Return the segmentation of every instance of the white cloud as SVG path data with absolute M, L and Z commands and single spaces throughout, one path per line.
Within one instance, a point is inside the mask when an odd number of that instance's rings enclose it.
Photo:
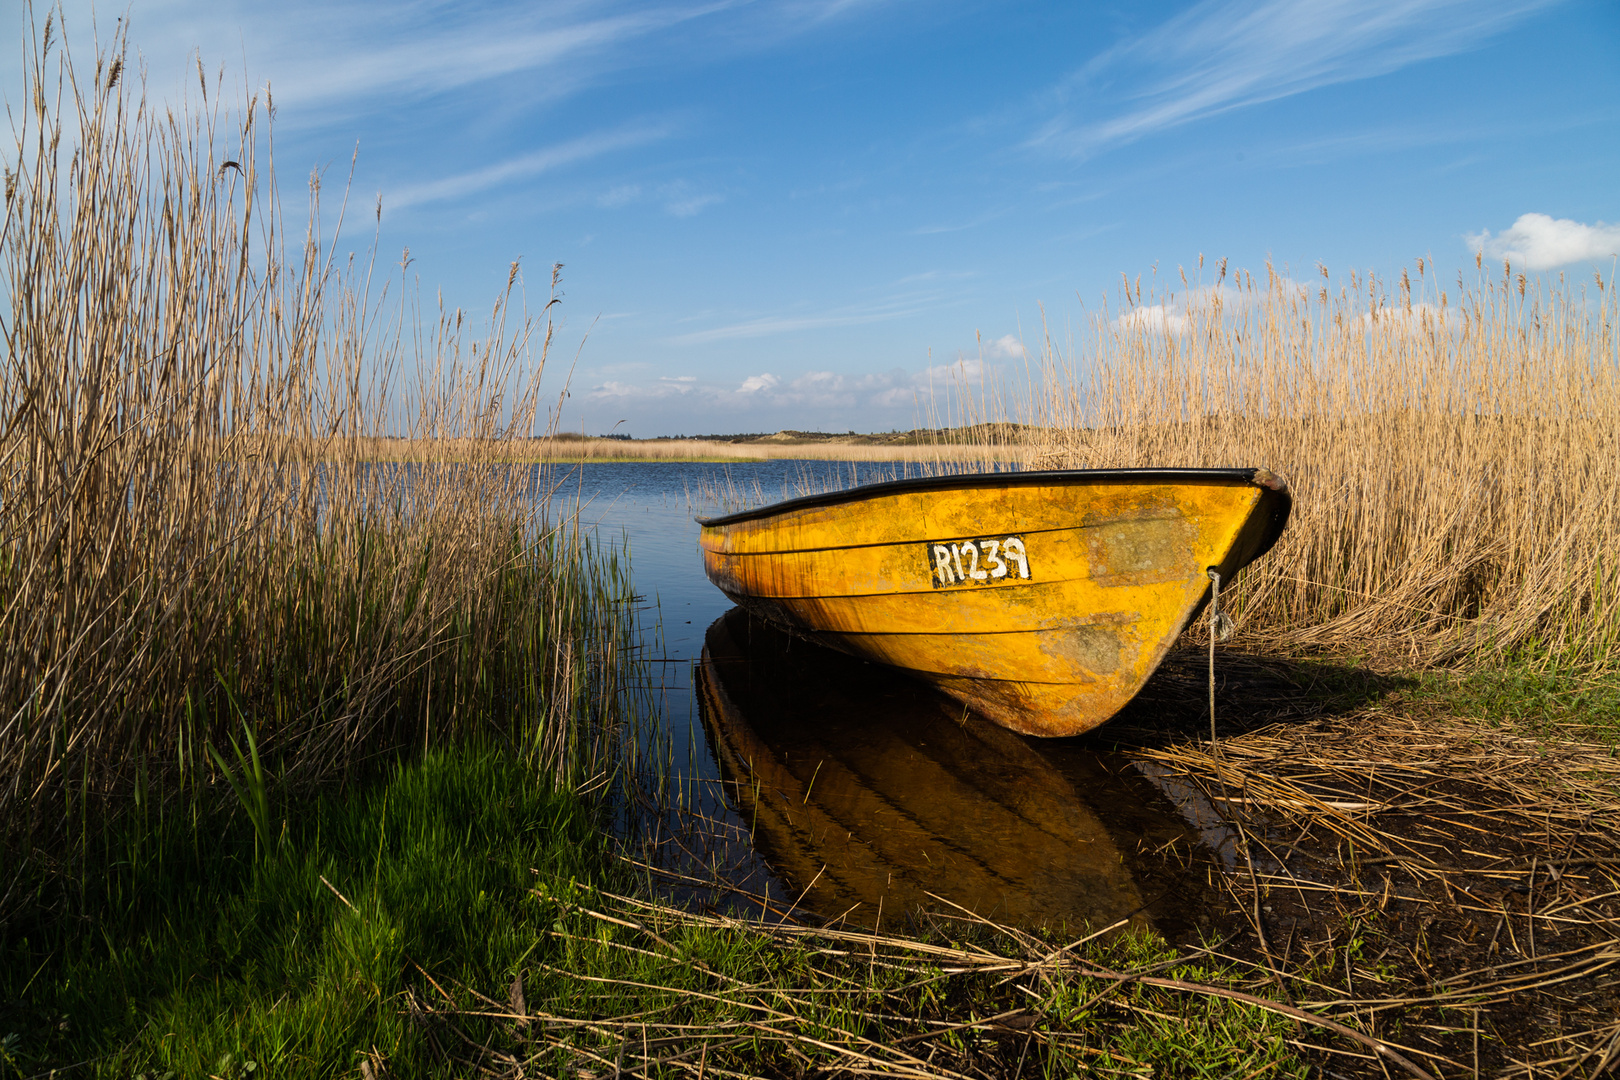
M 1423 338 L 1440 329 L 1450 330 L 1456 328 L 1461 324 L 1457 311 L 1426 302 L 1414 302 L 1409 306 L 1394 304 L 1382 304 L 1359 318 L 1366 326 L 1399 336 L 1414 338 Z
M 1116 330 L 1146 329 L 1151 331 L 1178 334 L 1188 325 L 1190 312 L 1206 312 L 1213 304 L 1229 308 L 1256 303 L 1258 299 L 1252 292 L 1224 285 L 1200 285 L 1187 290 L 1179 299 L 1173 294 L 1166 295 L 1163 302 L 1152 304 L 1136 303 L 1111 321 Z M 1279 276 L 1279 285 L 1283 288 L 1300 288 L 1300 284 Z
M 1488 230 L 1466 237 L 1471 248 L 1493 258 L 1507 260 L 1528 270 L 1543 270 L 1578 262 L 1615 258 L 1620 252 L 1620 224 L 1585 224 L 1569 219 L 1556 219 L 1542 213 L 1527 213 L 1520 216 L 1510 228 L 1493 237 Z
M 589 400 L 660 400 L 690 394 L 696 387 L 696 377 L 687 377 L 660 378 L 648 383 L 632 383 L 610 380 L 594 385 L 586 395 Z
M 754 394 L 759 392 L 772 390 L 780 383 L 780 379 L 773 374 L 766 373 L 756 376 L 751 376 L 745 379 L 738 388 L 738 392 L 742 394 Z
M 606 399 L 639 396 L 637 387 L 632 384 L 627 384 L 612 380 L 608 380 L 592 387 L 589 396 L 593 398 Z
M 1553 0 L 1311 0 L 1205 0 L 1143 35 L 1109 50 L 1075 74 L 1056 92 L 1063 111 L 1036 134 L 1031 143 L 1071 155 L 1083 155 L 1180 125 L 1325 86 L 1379 76 L 1421 61 L 1466 51 Z M 1068 106 L 1076 97 L 1084 97 L 1086 120 L 1072 120 Z M 1120 85 L 1131 88 L 1111 103 L 1104 96 Z M 1097 121 L 1088 118 L 1111 111 L 1115 114 Z
M 798 378 L 793 384 L 794 388 L 802 392 L 819 390 L 835 392 L 844 388 L 845 379 L 843 375 L 829 371 L 812 371 Z
M 1017 336 L 1011 333 L 990 342 L 986 348 L 990 356 L 1000 359 L 1022 359 L 1028 355 L 1027 350 Z
M 980 380 L 987 374 L 989 367 L 980 359 L 963 355 L 951 363 L 929 366 L 918 376 L 913 379 L 914 384 L 920 386 L 931 386 L 937 383 L 948 383 Z
M 1187 322 L 1187 316 L 1180 311 L 1172 310 L 1165 304 L 1136 306 L 1121 315 L 1114 321 L 1117 327 L 1124 330 L 1143 329 L 1154 331 L 1166 331 L 1172 334 L 1179 334 Z

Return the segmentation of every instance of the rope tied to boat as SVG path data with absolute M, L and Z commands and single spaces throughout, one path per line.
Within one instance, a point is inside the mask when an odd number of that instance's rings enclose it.
M 1211 567 L 1207 572 L 1212 583 L 1210 603 L 1208 667 L 1208 686 L 1211 744 L 1212 748 L 1217 745 L 1216 724 L 1216 696 L 1215 647 L 1218 638 L 1222 639 L 1230 634 L 1230 621 L 1220 609 L 1220 595 L 1221 577 L 1217 569 Z

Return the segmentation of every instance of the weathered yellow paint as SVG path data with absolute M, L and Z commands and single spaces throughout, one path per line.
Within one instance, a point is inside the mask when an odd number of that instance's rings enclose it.
M 758 615 L 844 651 L 912 671 L 1005 727 L 1029 734 L 1057 736 L 1081 733 L 1107 720 L 1134 697 L 1209 595 L 1208 569 L 1217 568 L 1225 580 L 1272 545 L 1288 516 L 1289 496 L 1280 479 L 1258 470 L 1122 470 L 980 475 L 880 484 L 705 521 L 700 544 L 707 574 L 730 598 Z M 988 568 L 999 558 L 1004 576 L 956 584 L 954 574 L 969 572 L 981 556 Z M 1010 537 L 1022 541 L 1029 577 L 1019 575 L 1001 544 Z M 958 549 L 939 570 L 939 547 Z

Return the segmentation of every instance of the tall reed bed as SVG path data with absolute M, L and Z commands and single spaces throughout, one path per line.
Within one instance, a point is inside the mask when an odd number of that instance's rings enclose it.
M 217 82 L 201 75 L 187 108 L 155 106 L 131 80 L 125 40 L 117 40 L 87 72 L 54 44 L 49 17 L 33 51 L 14 149 L 5 155 L 6 216 L 0 247 L 7 307 L 0 409 L 0 848 L 10 862 L 0 893 L 33 879 L 24 864 L 69 862 L 99 821 L 130 807 L 166 814 L 215 792 L 264 813 L 265 793 L 347 778 L 376 758 L 485 733 L 510 742 L 563 779 L 580 781 L 607 768 L 621 701 L 618 671 L 627 631 L 628 570 L 546 519 L 543 471 L 511 463 L 510 442 L 535 435 L 550 311 L 526 312 L 516 265 L 479 338 L 461 310 L 424 318 L 366 257 L 345 256 L 314 176 L 306 225 L 289 225 L 274 180 L 267 99 L 227 112 Z M 368 442 L 399 431 L 415 441 L 454 440 L 471 449 L 450 459 L 376 464 L 363 451 Z
M 1589 286 L 1476 265 L 1472 280 L 1438 281 L 1422 259 L 1395 284 L 1356 275 L 1335 287 L 1325 267 L 1312 282 L 1287 278 L 1268 267 L 1263 278 L 1220 271 L 1212 286 L 1183 281 L 1179 296 L 1126 287 L 1124 311 L 1097 319 L 1085 350 L 1047 343 L 1033 412 L 1043 432 L 1028 459 L 1039 466 L 1267 466 L 1285 475 L 1296 497 L 1291 527 L 1273 552 L 1245 572 L 1231 598 L 1248 633 L 1297 646 L 1395 650 L 1412 661 L 1488 660 L 1509 650 L 1594 671 L 1620 664 L 1620 322 L 1614 285 L 1599 274 Z

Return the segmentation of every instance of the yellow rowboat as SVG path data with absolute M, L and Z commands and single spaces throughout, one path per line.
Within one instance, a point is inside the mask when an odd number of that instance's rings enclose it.
M 1224 583 L 1277 542 L 1292 502 L 1282 478 L 1259 469 L 1135 469 L 976 474 L 901 480 L 800 498 L 725 516 L 701 518 L 701 549 L 707 575 L 734 602 L 764 619 L 860 658 L 891 665 L 924 679 L 1000 725 L 1026 734 L 1068 737 L 1104 723 L 1134 697 L 1210 596 L 1212 568 Z

